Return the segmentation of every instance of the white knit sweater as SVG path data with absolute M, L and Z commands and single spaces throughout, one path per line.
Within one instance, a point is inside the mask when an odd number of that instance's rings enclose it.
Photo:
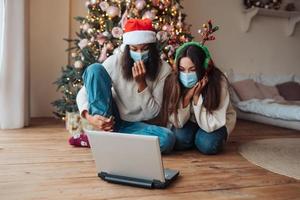
M 190 120 L 198 124 L 200 128 L 208 132 L 211 132 L 220 128 L 226 126 L 228 134 L 232 132 L 235 126 L 236 120 L 236 113 L 231 104 L 229 95 L 227 82 L 224 79 L 221 84 L 222 84 L 221 97 L 221 102 L 219 108 L 211 113 L 207 111 L 203 104 L 203 98 L 200 94 L 198 102 L 196 105 L 192 102 L 184 108 L 182 106 L 182 100 L 180 103 L 180 107 L 178 110 L 178 128 L 182 128 L 187 121 Z M 175 125 L 174 115 L 171 115 L 169 119 L 169 126 Z

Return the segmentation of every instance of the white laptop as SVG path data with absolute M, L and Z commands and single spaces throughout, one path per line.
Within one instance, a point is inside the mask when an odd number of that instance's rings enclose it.
M 164 188 L 179 175 L 179 171 L 168 169 L 164 169 L 163 166 L 159 144 L 159 139 L 155 136 L 147 136 L 110 132 L 86 130 L 91 147 L 93 156 L 95 160 L 98 176 L 104 180 L 109 182 L 147 188 Z

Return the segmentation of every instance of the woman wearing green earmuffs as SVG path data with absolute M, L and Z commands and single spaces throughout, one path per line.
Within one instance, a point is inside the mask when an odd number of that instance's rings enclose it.
M 227 80 L 225 76 L 213 63 L 207 47 L 195 42 L 189 42 L 184 44 L 176 50 L 175 68 L 174 72 L 167 78 L 164 89 L 164 103 L 160 114 L 163 125 L 168 126 L 174 133 L 176 137 L 175 149 L 179 150 L 183 150 L 195 147 L 201 152 L 208 155 L 216 154 L 221 152 L 225 142 L 235 126 L 236 118 L 236 114 L 230 102 Z

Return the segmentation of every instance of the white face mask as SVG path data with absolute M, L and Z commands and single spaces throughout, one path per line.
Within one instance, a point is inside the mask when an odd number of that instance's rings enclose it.
M 149 50 L 148 50 L 141 52 L 141 53 L 130 50 L 130 55 L 132 59 L 136 62 L 136 61 L 140 61 L 143 60 L 141 61 L 146 62 L 148 60 L 149 56 Z

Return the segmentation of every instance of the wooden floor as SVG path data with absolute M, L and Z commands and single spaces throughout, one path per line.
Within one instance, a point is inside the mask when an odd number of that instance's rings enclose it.
M 300 181 L 273 173 L 253 165 L 238 154 L 237 149 L 240 144 L 254 139 L 289 137 L 300 137 L 300 132 L 240 120 L 223 154 L 216 156 L 205 156 L 195 151 L 177 152 L 163 157 L 164 166 L 180 170 L 181 174 L 175 183 L 165 190 L 149 190 L 111 184 L 102 181 L 96 175 L 95 165 L 92 159 L 90 149 L 80 148 L 74 148 L 68 145 L 67 140 L 69 136 L 61 122 L 50 119 L 34 119 L 30 128 L 15 130 L 0 131 L 0 200 L 17 199 L 23 200 L 32 199 L 40 200 L 49 199 L 61 200 L 72 199 L 120 199 L 124 200 L 138 199 L 147 200 L 162 199 L 166 200 L 173 199 L 204 199 L 208 200 L 241 199 L 270 199 L 274 200 L 281 199 L 291 200 L 300 199 Z

